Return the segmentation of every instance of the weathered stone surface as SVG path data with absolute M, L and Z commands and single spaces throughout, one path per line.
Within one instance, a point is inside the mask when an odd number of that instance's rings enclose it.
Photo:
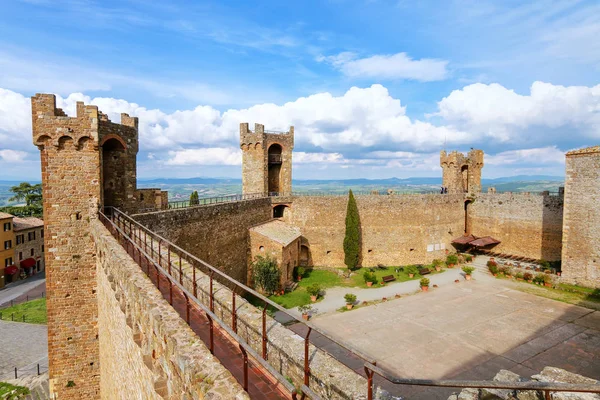
M 539 374 L 532 376 L 532 380 L 533 379 L 543 382 L 556 382 L 571 383 L 575 384 L 580 383 L 589 383 L 593 384 L 599 382 L 596 380 L 591 378 L 585 377 L 581 375 L 569 372 L 563 369 L 552 367 L 545 367 Z
M 567 152 L 566 161 L 565 202 L 564 221 L 564 234 L 562 252 L 562 275 L 564 279 L 570 282 L 593 287 L 600 287 L 600 225 L 600 213 L 597 209 L 600 197 L 600 146 Z
M 478 389 L 466 388 L 468 389 L 464 389 L 457 395 L 457 400 L 478 400 L 479 398 L 479 391 Z
M 443 181 L 442 185 L 447 188 L 448 192 L 452 194 L 459 193 L 477 193 L 481 192 L 481 171 L 484 165 L 484 152 L 481 150 L 470 150 L 467 156 L 461 153 L 455 151 L 448 153 L 444 150 L 440 152 L 440 165 L 443 170 Z
M 168 398 L 212 399 L 216 400 L 245 399 L 249 397 L 229 371 L 225 369 L 177 313 L 164 299 L 160 292 L 98 220 L 92 220 L 91 233 L 97 248 L 98 310 L 100 369 L 100 394 L 103 399 L 135 398 L 152 399 L 161 399 L 163 391 Z

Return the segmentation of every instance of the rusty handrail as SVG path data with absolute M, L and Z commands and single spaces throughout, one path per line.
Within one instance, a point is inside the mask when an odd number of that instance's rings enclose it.
M 140 255 L 144 255 L 149 276 L 148 262 L 152 263 L 156 271 L 160 271 L 163 276 L 169 280 L 171 287 L 174 285 L 183 293 L 186 299 L 187 322 L 189 326 L 189 304 L 190 300 L 205 313 L 207 317 L 211 322 L 212 329 L 212 321 L 217 322 L 224 331 L 237 342 L 244 357 L 244 362 L 245 368 L 244 375 L 244 388 L 247 392 L 247 356 L 248 354 L 282 384 L 290 393 L 293 397 L 297 393 L 296 388 L 282 375 L 267 362 L 260 357 L 249 344 L 244 341 L 237 333 L 232 330 L 198 299 L 173 277 L 145 251 L 122 229 L 103 213 L 99 212 L 100 217 L 107 223 L 111 225 L 114 229 L 117 232 L 137 249 L 138 253 L 138 264 L 142 268 Z M 114 235 L 109 229 L 110 235 Z M 157 283 L 160 279 L 157 275 Z M 211 344 L 211 354 L 212 352 L 212 342 Z M 132 258 L 135 263 L 135 257 Z M 129 253 L 127 248 L 124 249 Z M 133 252 L 135 256 L 135 250 Z
M 155 209 L 149 212 L 157 212 L 161 211 L 185 208 L 227 203 L 239 201 L 253 200 L 267 197 L 266 193 L 246 193 L 242 194 L 230 194 L 218 196 L 206 197 L 201 197 L 197 199 L 197 201 L 190 202 L 190 200 L 182 200 L 168 201 L 166 210 Z M 145 213 L 143 212 L 138 212 L 138 214 Z M 149 209 L 145 209 L 140 211 L 145 211 Z
M 375 373 L 393 384 L 402 385 L 456 388 L 502 389 L 519 390 L 534 390 L 543 391 L 548 400 L 550 392 L 569 392 L 592 393 L 600 393 L 600 384 L 573 384 L 554 382 L 524 381 L 518 382 L 483 381 L 471 380 L 454 380 L 432 379 L 416 379 L 400 378 L 395 376 L 371 363 L 365 363 L 364 368 L 368 375 L 371 374 L 370 380 L 372 383 L 372 374 Z M 372 387 L 369 387 L 368 399 L 373 399 Z
M 153 235 L 160 240 L 176 250 L 176 253 L 183 253 L 186 260 L 190 258 L 205 267 L 210 271 L 243 290 L 251 294 L 275 309 L 282 312 L 316 332 L 327 338 L 341 347 L 351 352 L 366 362 L 376 362 L 373 358 L 365 354 L 361 351 L 348 344 L 344 344 L 339 342 L 328 334 L 321 330 L 311 323 L 303 320 L 292 314 L 288 310 L 247 286 L 200 259 L 194 256 L 185 250 L 144 226 L 119 210 L 113 207 L 107 207 L 118 213 L 132 223 L 136 225 L 146 233 Z M 334 355 L 322 349 L 334 358 Z

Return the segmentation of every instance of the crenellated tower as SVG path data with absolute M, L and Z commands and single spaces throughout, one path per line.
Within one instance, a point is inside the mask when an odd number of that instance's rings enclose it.
M 448 188 L 448 193 L 476 193 L 481 192 L 481 171 L 484 165 L 484 152 L 481 150 L 471 150 L 466 156 L 460 152 L 454 151 L 448 154 L 445 150 L 440 152 L 440 165 L 443 170 L 443 186 Z
M 251 131 L 247 123 L 240 123 L 240 146 L 242 150 L 242 189 L 244 194 L 259 193 L 269 193 L 269 195 L 279 195 L 292 193 L 292 152 L 294 144 L 294 129 L 292 125 L 288 132 L 265 131 L 263 125 L 255 123 L 255 130 Z
M 68 117 L 62 109 L 56 107 L 56 97 L 50 94 L 36 94 L 32 99 L 32 117 L 33 143 L 40 149 L 41 159 L 45 240 L 46 289 L 47 293 L 49 370 L 51 391 L 60 399 L 99 399 L 99 358 L 97 317 L 95 248 L 90 236 L 90 220 L 96 218 L 98 208 L 102 206 L 115 206 L 127 212 L 133 212 L 167 200 L 160 190 L 150 189 L 136 190 L 136 156 L 138 149 L 138 119 L 121 113 L 121 124 L 113 123 L 95 106 L 76 103 L 76 117 Z

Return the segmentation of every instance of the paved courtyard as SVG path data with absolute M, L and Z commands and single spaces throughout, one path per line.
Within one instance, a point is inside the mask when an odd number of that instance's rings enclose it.
M 48 368 L 47 349 L 47 326 L 15 322 L 0 321 L 0 381 L 6 380 L 14 378 L 14 368 L 17 367 L 19 376 L 37 374 L 37 363 L 39 363 L 41 372 L 46 372 Z
M 501 369 L 507 369 L 524 376 L 536 374 L 546 366 L 559 367 L 597 379 L 600 379 L 600 312 L 547 299 L 515 290 L 514 283 L 495 279 L 480 270 L 474 275 L 479 279 L 469 282 L 451 283 L 430 291 L 347 312 L 319 316 L 311 321 L 339 340 L 350 343 L 376 359 L 379 365 L 403 378 L 418 378 L 490 379 Z M 396 387 L 394 391 L 411 399 L 446 398 L 450 390 L 432 390 L 414 387 Z

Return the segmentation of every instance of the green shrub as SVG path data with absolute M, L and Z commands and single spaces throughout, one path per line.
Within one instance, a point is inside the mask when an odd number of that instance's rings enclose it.
M 545 274 L 541 273 L 537 273 L 533 279 L 534 284 L 535 283 L 541 284 L 545 283 L 544 282 L 545 277 L 544 279 Z
M 486 264 L 488 268 L 492 266 L 498 267 L 496 266 L 498 265 L 496 261 L 490 260 Z
M 298 309 L 301 314 L 307 314 L 313 311 L 313 307 L 309 304 L 304 305 L 300 306 L 299 305 Z
M 355 303 L 357 298 L 356 295 L 349 293 L 344 296 L 344 297 L 346 304 L 353 304 Z
M 474 272 L 475 268 L 470 266 L 466 266 L 462 267 L 463 272 L 467 275 L 471 275 Z
M 524 278 L 524 274 L 523 273 L 519 271 L 519 273 L 518 271 L 515 275 L 515 277 L 518 279 L 522 279 Z
M 351 189 L 350 191 L 347 206 L 347 210 L 345 222 L 346 228 L 343 245 L 345 257 L 345 264 L 350 270 L 354 270 L 359 266 L 361 241 L 360 221 L 357 204 Z
M 550 262 L 549 262 L 545 260 L 541 259 L 538 263 L 541 269 L 544 270 L 550 269 Z
M 421 278 L 420 281 L 420 286 L 426 286 L 428 287 L 430 283 L 430 280 L 427 278 Z
M 443 260 L 439 259 L 434 259 L 432 262 L 433 265 L 436 266 L 442 266 L 446 263 Z
M 309 285 L 306 289 L 307 292 L 312 296 L 317 296 L 319 295 L 321 291 L 321 287 L 319 284 L 315 283 L 316 284 Z
M 455 265 L 458 263 L 458 259 L 457 255 L 453 254 L 451 254 L 447 256 L 446 260 L 446 264 L 451 265 L 449 264 L 453 264 Z
M 377 283 L 377 278 L 374 272 L 366 271 L 363 274 L 364 281 L 367 282 Z
M 418 268 L 414 265 L 411 265 L 406 268 L 405 269 L 406 273 L 409 274 L 415 274 L 415 276 L 418 272 Z
M 471 262 L 473 261 L 473 257 L 469 254 L 465 255 L 465 261 L 467 262 Z
M 269 257 L 257 256 L 256 257 L 252 265 L 253 271 L 252 275 L 255 286 L 261 288 L 266 294 L 271 295 L 279 289 L 280 281 L 280 271 L 275 260 Z
M 499 271 L 499 269 L 496 263 L 492 263 L 488 262 L 488 270 L 494 275 L 496 275 Z
M 296 281 L 299 277 L 300 278 L 304 277 L 305 272 L 306 272 L 304 267 L 295 267 L 293 271 L 293 276 Z

